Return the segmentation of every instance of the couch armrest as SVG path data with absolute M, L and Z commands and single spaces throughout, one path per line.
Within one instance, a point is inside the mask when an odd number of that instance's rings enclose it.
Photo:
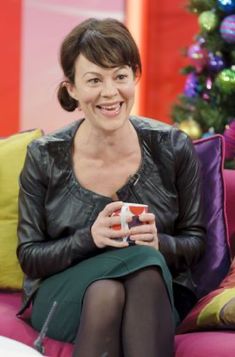
M 225 189 L 226 195 L 226 210 L 228 226 L 229 239 L 231 248 L 232 256 L 235 256 L 235 170 L 224 170 Z

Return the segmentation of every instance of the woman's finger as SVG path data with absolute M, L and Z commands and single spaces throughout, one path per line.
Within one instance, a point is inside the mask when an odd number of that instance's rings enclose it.
M 116 239 L 120 238 L 129 237 L 130 235 L 130 231 L 127 229 L 115 230 L 111 228 L 101 228 L 98 233 L 100 238 L 107 239 Z
M 157 231 L 155 224 L 143 224 L 141 225 L 140 225 L 133 227 L 130 229 L 130 233 L 131 235 L 145 233 L 150 233 L 154 234 L 155 233 L 156 235 Z
M 148 242 L 142 240 L 139 240 L 135 241 L 135 244 L 138 245 L 150 246 L 154 247 L 155 246 L 154 241 Z
M 121 218 L 120 214 L 119 216 L 114 215 L 114 216 L 105 217 L 106 225 L 110 227 L 117 225 L 120 225 L 121 223 Z M 132 218 L 131 216 L 127 216 L 125 220 L 127 223 L 130 222 L 131 222 Z
M 128 229 L 123 229 L 117 230 L 110 228 L 112 229 L 109 229 L 107 234 L 106 237 L 114 239 L 116 238 L 120 238 L 128 236 L 130 236 L 130 230 Z
M 146 222 L 151 223 L 155 222 L 155 215 L 152 213 L 143 213 L 139 216 L 139 220 L 142 222 Z
M 121 240 L 106 238 L 105 240 L 105 244 L 106 246 L 110 246 L 118 248 L 122 248 L 130 246 L 129 245 L 129 243 L 125 241 Z
M 116 202 L 112 202 L 106 205 L 104 209 L 101 211 L 99 215 L 103 217 L 107 217 L 111 215 L 114 212 L 122 207 L 123 203 L 122 201 L 114 201 Z
M 151 233 L 147 234 L 141 234 L 131 235 L 130 238 L 131 240 L 135 241 L 142 240 L 140 241 L 150 242 L 154 240 L 155 238 L 155 236 Z

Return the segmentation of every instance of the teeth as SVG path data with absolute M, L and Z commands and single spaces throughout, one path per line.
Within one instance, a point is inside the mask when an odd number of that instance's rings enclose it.
M 100 108 L 106 110 L 111 110 L 109 111 L 114 110 L 120 109 L 119 108 L 121 104 L 120 103 L 115 105 L 109 106 L 100 106 Z

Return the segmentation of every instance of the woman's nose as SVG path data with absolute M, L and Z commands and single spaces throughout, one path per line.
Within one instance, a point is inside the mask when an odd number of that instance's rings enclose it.
M 103 82 L 101 95 L 104 97 L 112 97 L 116 95 L 117 95 L 118 91 L 117 87 L 115 82 L 111 80 Z

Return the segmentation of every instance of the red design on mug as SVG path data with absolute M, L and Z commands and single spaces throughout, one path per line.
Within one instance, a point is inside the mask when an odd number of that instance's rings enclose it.
M 148 206 L 143 204 L 131 203 L 127 203 L 125 202 L 121 208 L 122 209 L 116 210 L 118 211 L 113 212 L 112 216 L 120 216 L 121 218 L 121 223 L 117 225 L 113 225 L 112 228 L 116 230 L 124 229 L 126 228 L 130 228 L 138 225 L 143 224 L 139 219 L 139 216 L 144 213 L 148 213 Z M 132 221 L 130 222 L 126 222 L 126 218 L 130 216 L 132 216 Z M 124 242 L 128 240 L 128 236 L 127 236 L 123 238 Z

